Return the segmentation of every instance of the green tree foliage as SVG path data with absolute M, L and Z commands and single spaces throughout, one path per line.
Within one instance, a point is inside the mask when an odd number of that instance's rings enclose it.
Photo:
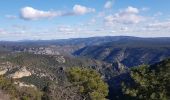
M 95 70 L 83 68 L 75 67 L 68 69 L 68 75 L 69 79 L 72 83 L 73 85 L 78 87 L 79 88 L 79 92 L 84 96 L 84 98 L 92 100 L 104 100 L 105 98 L 108 94 L 108 85 L 101 79 L 101 75 L 97 72 Z
M 124 83 L 122 84 L 123 86 L 123 92 L 128 95 L 135 98 L 135 99 L 144 100 L 170 100 L 170 81 L 170 62 L 168 61 L 164 61 L 159 64 L 151 66 L 143 65 L 132 69 L 130 74 L 132 79 L 134 80 L 134 83 L 129 84 L 129 85 Z

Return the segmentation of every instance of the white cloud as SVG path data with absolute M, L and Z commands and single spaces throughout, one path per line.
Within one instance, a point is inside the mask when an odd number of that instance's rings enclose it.
M 61 16 L 61 12 L 46 11 L 44 11 L 32 8 L 33 7 L 25 7 L 21 9 L 21 17 L 24 19 L 29 20 L 33 20 L 45 18 L 53 18 L 51 17 Z
M 73 12 L 77 15 L 82 15 L 88 13 L 95 12 L 95 9 L 94 8 L 90 8 L 80 5 L 74 5 L 73 10 Z
M 129 30 L 128 27 L 121 27 L 120 30 L 125 32 Z
M 116 24 L 114 22 L 115 19 L 113 15 L 109 15 L 105 17 L 104 20 L 104 21 L 107 26 Z
M 53 17 L 60 16 L 63 14 L 60 12 L 46 11 L 44 11 L 32 8 L 33 7 L 25 7 L 21 9 L 21 16 L 23 19 L 30 20 L 35 20 L 45 18 L 52 18 Z
M 165 30 L 166 29 L 170 30 L 170 21 L 162 21 L 164 22 L 160 22 L 150 23 L 147 27 L 148 29 L 152 29 L 155 30 L 155 29 L 157 30 L 160 29 L 158 30 L 163 29 Z
M 96 19 L 94 18 L 90 20 L 87 24 L 88 25 L 94 25 L 96 23 Z
M 58 32 L 67 33 L 74 33 L 74 30 L 69 26 L 61 26 L 57 27 L 57 29 Z
M 104 8 L 108 9 L 112 8 L 113 4 L 113 1 L 107 1 L 104 6 Z
M 121 12 L 131 14 L 135 14 L 139 13 L 139 10 L 137 8 L 130 6 L 123 11 Z
M 82 31 L 82 29 L 78 27 L 73 27 L 69 25 L 61 25 L 57 27 L 57 32 L 64 34 L 74 34 Z
M 104 18 L 106 20 L 103 20 L 107 23 L 105 24 L 109 24 L 112 25 L 117 23 L 126 24 L 136 24 L 144 20 L 144 17 L 140 16 L 139 14 L 139 10 L 136 8 L 129 6 L 129 7 L 123 10 L 122 10 L 119 12 L 112 15 L 109 15 Z
M 95 9 L 94 8 L 90 8 L 80 5 L 74 5 L 73 7 L 73 11 L 68 11 L 70 12 L 64 11 L 44 11 L 40 10 L 30 7 L 26 7 L 22 8 L 20 14 L 22 19 L 27 20 L 36 20 L 46 18 L 51 18 L 61 16 L 69 16 L 78 15 L 82 15 L 88 13 L 95 12 Z M 12 16 L 7 16 L 10 17 Z
M 3 29 L 0 29 L 0 35 L 4 35 L 8 33 Z

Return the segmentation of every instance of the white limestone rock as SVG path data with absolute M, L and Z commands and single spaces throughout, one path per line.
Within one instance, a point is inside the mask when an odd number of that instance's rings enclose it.
M 30 71 L 29 71 L 24 67 L 22 68 L 18 71 L 17 71 L 9 76 L 11 76 L 11 78 L 16 79 L 24 77 L 31 76 L 32 75 Z

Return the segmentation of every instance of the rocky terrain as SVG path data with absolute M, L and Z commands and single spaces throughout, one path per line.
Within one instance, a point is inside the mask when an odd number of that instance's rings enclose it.
M 42 90 L 47 87 L 49 83 L 52 83 L 52 91 L 50 92 L 54 97 L 58 97 L 59 100 L 67 100 L 65 99 L 74 100 L 77 98 L 82 99 L 81 95 L 74 93 L 78 89 L 70 86 L 71 84 L 68 80 L 66 72 L 69 68 L 74 67 L 84 67 L 88 68 L 93 69 L 100 73 L 103 80 L 109 84 L 110 95 L 114 94 L 114 97 L 110 96 L 109 95 L 109 99 L 114 98 L 118 95 L 120 96 L 120 85 L 122 81 L 127 79 L 129 82 L 129 76 L 126 75 L 132 67 L 137 66 L 143 64 L 153 64 L 157 62 L 161 61 L 170 57 L 170 38 L 147 38 L 125 37 L 96 37 L 92 38 L 74 39 L 62 40 L 40 41 L 33 41 L 11 42 L 0 42 L 0 74 L 10 79 L 12 79 L 14 84 L 20 87 L 28 87 L 37 89 Z M 119 91 L 119 93 L 115 93 L 115 91 Z
M 112 63 L 116 63 L 114 62 L 120 63 L 125 66 L 127 67 L 131 67 L 143 64 L 152 64 L 158 62 L 162 60 L 170 57 L 170 41 L 166 38 L 155 38 L 151 39 L 145 38 L 139 38 L 129 37 L 131 38 L 125 37 L 121 37 L 123 38 L 119 38 L 119 39 L 112 42 L 105 43 L 97 45 L 92 45 L 86 46 L 78 50 L 76 50 L 73 54 L 77 56 L 81 56 L 89 58 L 91 58 L 107 62 Z
M 66 72 L 70 67 L 82 67 L 91 68 L 96 70 L 102 74 L 103 79 L 107 77 L 108 78 L 115 75 L 120 72 L 116 72 L 110 71 L 113 67 L 111 64 L 95 60 L 90 60 L 81 58 L 77 58 L 60 55 L 42 54 L 36 54 L 32 52 L 27 52 L 23 51 L 25 52 L 16 52 L 4 54 L 4 57 L 0 59 L 0 71 L 1 75 L 13 80 L 13 83 L 21 88 L 24 87 L 30 88 L 34 88 L 40 90 L 41 90 L 46 87 L 50 82 L 51 84 L 52 82 L 55 95 L 53 94 L 56 97 L 60 100 L 64 100 L 67 99 L 71 100 L 75 100 L 75 98 L 81 98 L 81 96 L 77 94 L 74 92 L 78 90 L 74 87 L 70 87 L 71 83 L 68 80 Z

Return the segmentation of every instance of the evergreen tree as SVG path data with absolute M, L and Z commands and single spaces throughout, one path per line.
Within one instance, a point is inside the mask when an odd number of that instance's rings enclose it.
M 79 92 L 82 94 L 85 99 L 90 100 L 88 99 L 93 100 L 105 100 L 105 98 L 108 94 L 108 85 L 101 79 L 101 75 L 97 72 L 95 70 L 83 68 L 74 67 L 74 68 L 69 69 L 68 74 L 68 75 L 70 82 L 72 82 L 73 85 L 79 88 Z
M 132 79 L 134 80 L 134 83 L 129 84 L 129 85 L 124 83 L 122 84 L 123 88 L 122 91 L 123 89 L 124 94 L 126 94 L 137 99 L 144 100 L 170 100 L 170 93 L 169 95 L 170 89 L 170 63 L 167 59 L 167 61 L 162 62 L 159 64 L 158 64 L 151 66 L 143 65 L 132 69 L 130 74 Z

